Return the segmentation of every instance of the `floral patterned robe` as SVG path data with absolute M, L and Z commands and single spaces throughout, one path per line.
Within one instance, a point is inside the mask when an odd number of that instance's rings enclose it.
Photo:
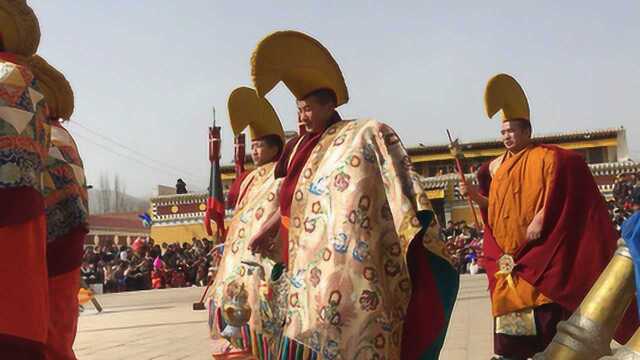
M 297 183 L 292 202 L 289 232 L 289 287 L 286 322 L 284 329 L 285 340 L 292 339 L 304 347 L 297 349 L 285 341 L 284 346 L 304 358 L 310 349 L 324 359 L 400 359 L 403 324 L 412 291 L 406 256 L 409 244 L 423 228 L 418 218 L 418 214 L 432 211 L 430 203 L 400 139 L 390 127 L 374 120 L 365 119 L 352 121 L 341 121 L 328 128 L 309 157 Z M 433 254 L 448 259 L 437 226 L 429 226 L 422 237 L 423 245 Z
M 252 310 L 249 326 L 251 334 L 246 334 L 250 337 L 258 335 L 263 342 L 262 336 L 278 335 L 282 327 L 271 322 L 271 309 L 268 303 L 268 281 L 274 262 L 259 255 L 253 255 L 248 248 L 250 239 L 278 209 L 278 191 L 281 180 L 275 180 L 273 173 L 274 169 L 274 163 L 268 163 L 254 170 L 244 180 L 240 188 L 240 198 L 229 226 L 223 257 L 220 264 L 212 287 L 213 291 L 209 301 L 210 305 L 210 328 L 212 337 L 219 337 L 222 330 L 219 325 L 216 313 L 224 301 L 229 299 L 227 292 L 238 286 L 243 285 L 248 294 L 248 305 Z M 258 346 L 257 339 L 253 339 L 254 345 L 250 339 L 249 344 L 231 341 L 237 347 L 259 348 L 260 353 L 264 346 Z M 258 264 L 263 268 L 249 265 L 242 261 Z

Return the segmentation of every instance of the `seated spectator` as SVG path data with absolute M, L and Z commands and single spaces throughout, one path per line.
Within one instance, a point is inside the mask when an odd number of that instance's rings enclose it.
M 186 283 L 185 280 L 185 271 L 184 266 L 180 265 L 176 267 L 175 271 L 173 271 L 171 278 L 171 287 L 174 288 L 184 287 Z
M 164 263 L 159 256 L 155 258 L 153 265 L 152 280 L 152 289 L 158 289 L 165 288 L 165 267 Z
M 111 265 L 111 262 L 106 262 L 104 266 L 104 286 L 103 290 L 105 293 L 110 292 L 116 292 L 118 287 L 117 284 L 116 275 L 117 265 Z
M 83 258 L 81 269 L 81 276 L 90 284 L 102 284 L 105 292 L 113 292 L 190 286 L 194 285 L 205 286 L 212 276 L 208 270 L 216 267 L 220 260 L 220 256 L 215 257 L 210 253 L 214 243 L 205 238 L 201 240 L 193 238 L 194 243 L 178 242 L 167 244 L 157 245 L 150 240 L 143 240 L 138 239 L 132 243 L 132 247 L 110 245 L 87 246 Z M 135 244 L 136 250 L 131 250 Z
M 129 263 L 128 268 L 124 271 L 125 283 L 126 291 L 139 290 L 139 285 L 140 273 L 136 267 L 133 263 Z
M 117 284 L 117 292 L 126 291 L 126 278 L 124 274 L 128 267 L 128 262 L 124 261 L 120 261 L 114 273 L 114 276 L 116 280 Z
M 128 261 L 129 251 L 127 247 L 123 245 L 120 249 L 119 257 L 121 261 Z
M 208 283 L 208 267 L 206 262 L 203 262 L 198 265 L 198 267 L 196 275 L 196 280 L 195 284 L 198 286 L 206 286 Z
M 455 229 L 453 221 L 449 220 L 447 223 L 447 227 L 443 230 L 443 233 L 445 237 L 445 239 L 449 239 L 449 238 L 454 236 Z
M 469 273 L 473 275 L 475 275 L 479 273 L 479 267 L 476 258 L 473 258 L 469 266 Z
M 96 283 L 96 276 L 95 267 L 93 264 L 87 263 L 83 263 L 81 266 L 80 271 L 82 279 L 84 280 L 86 284 L 91 284 Z

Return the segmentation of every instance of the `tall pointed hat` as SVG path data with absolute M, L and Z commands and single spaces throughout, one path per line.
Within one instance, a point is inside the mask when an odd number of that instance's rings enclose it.
M 497 75 L 490 79 L 486 86 L 484 98 L 485 110 L 488 117 L 492 118 L 496 113 L 500 113 L 500 118 L 502 122 L 520 119 L 530 121 L 530 116 L 529 105 L 524 90 L 512 76 L 503 73 Z
M 342 72 L 330 52 L 319 42 L 308 35 L 295 31 L 279 31 L 267 36 L 257 46 L 251 59 L 253 82 L 259 96 L 263 97 L 281 81 L 285 84 L 297 99 L 303 99 L 314 91 L 325 89 L 329 89 L 335 94 L 337 107 L 348 102 L 348 92 Z
M 27 60 L 29 67 L 37 81 L 49 108 L 50 116 L 54 118 L 59 118 L 69 120 L 74 110 L 74 96 L 73 91 L 69 83 L 63 74 L 52 66 L 44 59 L 37 54 Z
M 0 42 L 4 51 L 26 57 L 30 56 L 36 53 L 40 40 L 40 33 L 39 22 L 33 11 L 27 4 L 25 0 L 0 0 Z
M 250 136 L 252 140 L 256 140 L 268 135 L 277 135 L 285 142 L 284 130 L 281 123 L 275 111 L 269 102 L 264 97 L 259 97 L 254 89 L 247 87 L 238 87 L 231 92 L 228 101 L 228 109 L 231 125 L 235 136 L 241 133 L 245 128 L 249 127 Z

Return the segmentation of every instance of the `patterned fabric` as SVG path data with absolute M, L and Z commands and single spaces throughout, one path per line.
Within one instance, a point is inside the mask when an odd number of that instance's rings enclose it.
M 281 360 L 313 360 L 320 359 L 324 358 L 316 352 L 296 341 L 285 337 L 281 340 L 279 349 L 277 357 L 274 359 Z
M 86 181 L 82 162 L 75 142 L 69 133 L 56 121 L 51 127 L 51 145 L 49 149 L 44 178 L 44 190 L 46 209 L 48 243 L 66 234 L 76 227 L 86 225 L 88 220 L 88 196 L 86 188 Z
M 39 91 L 33 75 L 27 67 L 5 60 L 0 55 L 0 189 L 6 188 L 31 187 L 42 193 L 42 177 L 50 136 L 47 115 L 48 111 L 45 103 L 43 94 Z
M 273 179 L 274 163 L 269 163 L 254 170 L 246 177 L 240 188 L 241 197 L 238 201 L 233 217 L 230 222 L 223 256 L 212 287 L 213 291 L 210 300 L 210 326 L 211 336 L 215 338 L 220 337 L 226 325 L 219 319 L 215 320 L 215 313 L 225 301 L 226 296 L 229 289 L 243 285 L 248 294 L 248 304 L 252 310 L 251 317 L 248 324 L 251 332 L 261 334 L 259 339 L 266 339 L 268 344 L 264 345 L 275 351 L 281 330 L 281 322 L 276 321 L 274 315 L 277 309 L 273 309 L 269 299 L 277 299 L 273 289 L 269 289 L 269 279 L 274 263 L 270 260 L 257 255 L 252 255 L 248 247 L 251 236 L 258 231 L 271 216 L 278 211 L 278 189 L 281 181 Z M 229 339 L 232 345 L 236 347 L 244 346 L 247 342 L 240 339 Z
M 561 321 L 565 321 L 571 316 L 572 312 L 563 309 L 560 305 L 552 303 L 537 307 L 532 310 L 534 319 L 536 335 L 525 336 L 523 335 L 510 335 L 494 332 L 494 353 L 507 359 L 527 359 L 531 358 L 537 353 L 543 352 L 551 342 L 556 333 L 557 324 Z
M 533 308 L 532 308 L 504 314 L 495 318 L 495 333 L 517 336 L 536 336 L 536 327 Z
M 417 214 L 431 211 L 431 206 L 424 189 L 399 138 L 391 128 L 373 120 L 352 121 L 340 121 L 329 128 L 312 152 L 298 181 L 292 202 L 289 232 L 289 280 L 288 307 L 284 333 L 290 344 L 299 344 L 302 352 L 307 348 L 327 359 L 400 359 L 403 320 L 412 292 L 406 257 L 409 244 L 423 228 Z M 423 235 L 423 245 L 432 253 L 449 260 L 437 226 L 430 226 Z
M 29 357 L 44 358 L 43 352 L 47 337 L 47 326 L 49 322 L 47 269 L 46 265 L 45 238 L 46 225 L 42 197 L 42 176 L 49 140 L 49 130 L 47 122 L 47 108 L 30 70 L 24 66 L 14 63 L 10 54 L 0 53 L 0 237 L 6 258 L 0 265 L 0 282 L 5 290 L 0 299 L 1 314 L 0 319 L 0 341 L 3 345 L 2 358 L 13 359 Z

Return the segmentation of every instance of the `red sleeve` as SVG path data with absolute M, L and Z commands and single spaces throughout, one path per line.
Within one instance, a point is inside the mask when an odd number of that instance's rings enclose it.
M 240 176 L 236 177 L 230 187 L 227 195 L 226 204 L 226 208 L 235 208 L 239 196 L 241 184 L 250 172 L 246 171 L 242 173 L 241 172 Z

